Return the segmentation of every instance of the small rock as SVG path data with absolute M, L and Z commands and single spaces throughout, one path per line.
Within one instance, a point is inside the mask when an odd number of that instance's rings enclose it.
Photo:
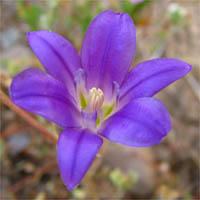
M 8 138 L 7 144 L 10 149 L 9 152 L 12 154 L 16 154 L 22 151 L 28 146 L 30 142 L 30 138 L 27 133 L 18 133 L 14 135 L 12 135 L 12 136 Z
M 0 39 L 0 44 L 3 48 L 7 49 L 11 47 L 16 44 L 16 43 L 19 39 L 20 34 L 18 30 L 15 28 L 9 28 L 9 29 L 5 31 L 2 33 L 2 37 Z

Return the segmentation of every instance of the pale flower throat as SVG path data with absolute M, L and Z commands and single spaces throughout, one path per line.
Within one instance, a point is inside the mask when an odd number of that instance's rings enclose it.
M 104 100 L 104 96 L 103 92 L 100 88 L 96 89 L 97 88 L 92 88 L 91 90 L 90 88 L 88 99 L 88 104 L 89 108 L 93 111 L 96 111 L 100 109 L 103 104 Z
M 79 89 L 79 95 L 81 111 L 82 127 L 85 128 L 92 130 L 95 134 L 100 125 L 113 111 L 115 106 L 115 102 L 105 102 L 104 95 L 103 91 L 99 88 L 92 87 L 88 92 L 81 92 Z

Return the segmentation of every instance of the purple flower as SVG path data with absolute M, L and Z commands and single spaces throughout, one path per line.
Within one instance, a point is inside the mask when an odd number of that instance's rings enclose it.
M 136 42 L 135 27 L 132 20 L 128 14 L 121 14 L 108 10 L 99 14 L 90 24 L 87 31 L 83 42 L 80 57 L 70 42 L 66 40 L 61 36 L 55 33 L 48 31 L 40 31 L 28 33 L 28 41 L 32 49 L 46 70 L 45 72 L 35 68 L 31 68 L 22 72 L 15 77 L 10 88 L 12 102 L 26 110 L 39 115 L 59 125 L 64 129 L 60 134 L 58 141 L 57 150 L 58 163 L 62 179 L 69 190 L 72 190 L 81 180 L 90 166 L 101 146 L 103 142 L 102 136 L 113 142 L 117 142 L 126 145 L 136 147 L 148 147 L 160 143 L 170 130 L 171 126 L 170 117 L 168 111 L 160 101 L 151 97 L 155 94 L 173 82 L 187 74 L 191 69 L 190 65 L 180 60 L 164 58 L 145 61 L 135 66 L 133 70 L 129 71 L 134 55 Z

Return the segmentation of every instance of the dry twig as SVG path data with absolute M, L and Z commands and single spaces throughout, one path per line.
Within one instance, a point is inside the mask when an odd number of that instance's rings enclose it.
M 0 101 L 6 105 L 11 109 L 17 113 L 19 115 L 27 122 L 33 127 L 42 133 L 49 138 L 56 144 L 57 142 L 57 138 L 54 136 L 46 129 L 40 124 L 29 114 L 14 104 L 12 102 L 6 94 L 4 94 L 1 90 L 0 92 Z
M 9 190 L 11 192 L 15 193 L 17 192 L 29 184 L 30 184 L 35 181 L 39 179 L 42 175 L 50 171 L 57 166 L 57 162 L 55 161 L 54 161 L 50 163 L 45 166 L 44 166 L 36 171 L 33 175 L 28 176 L 25 178 L 21 180 L 12 186 Z

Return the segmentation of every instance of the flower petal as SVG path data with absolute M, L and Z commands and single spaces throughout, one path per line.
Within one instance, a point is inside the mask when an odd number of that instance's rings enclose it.
M 81 66 L 80 58 L 77 52 L 70 42 L 60 35 L 50 31 L 37 31 L 35 32 L 29 32 L 28 35 L 28 41 L 32 49 L 37 56 L 41 63 L 49 74 L 50 74 L 57 79 L 64 82 L 66 84 L 69 91 L 74 94 L 74 76 L 78 68 L 82 67 Z
M 93 134 L 87 130 L 75 129 L 68 129 L 61 132 L 61 133 L 59 137 L 57 148 L 57 153 L 58 163 L 61 175 L 62 178 L 65 185 L 67 186 L 68 190 L 71 190 L 79 184 L 79 183 L 84 176 L 90 166 L 101 146 L 103 142 L 102 138 L 94 134 Z
M 170 117 L 168 112 L 164 106 L 159 100 L 149 97 L 134 99 L 129 103 L 125 106 L 118 112 L 109 118 L 103 123 L 101 129 L 98 131 L 101 135 L 114 142 L 117 142 L 125 145 L 137 147 L 148 147 L 156 144 L 161 142 L 162 138 L 166 136 L 168 131 L 170 131 L 171 127 Z
M 121 83 L 131 64 L 133 59 L 135 47 L 136 40 L 135 31 L 135 27 L 132 20 L 128 14 L 121 14 L 108 10 L 99 14 L 90 24 L 85 36 L 82 47 L 81 54 L 82 65 L 87 72 L 87 83 L 88 89 L 93 88 L 91 87 L 101 88 L 108 98 L 112 94 L 112 82 L 115 81 Z
M 124 81 L 120 88 L 120 95 L 119 93 L 120 100 L 124 99 L 127 103 L 130 99 L 136 98 L 143 97 L 150 97 L 154 95 L 161 90 L 166 87 L 173 82 L 181 78 L 187 74 L 191 69 L 190 65 L 182 61 L 175 59 L 162 58 L 158 59 L 154 59 L 143 62 L 134 67 L 132 71 L 127 74 L 127 76 Z
M 74 127 L 80 126 L 79 123 L 80 114 L 74 105 L 74 101 L 67 91 L 63 83 L 55 79 L 45 72 L 44 72 L 39 69 L 33 68 L 29 68 L 19 74 L 14 78 L 10 88 L 10 92 L 12 101 L 21 108 L 36 114 L 40 115 L 46 119 L 54 122 L 62 127 Z

